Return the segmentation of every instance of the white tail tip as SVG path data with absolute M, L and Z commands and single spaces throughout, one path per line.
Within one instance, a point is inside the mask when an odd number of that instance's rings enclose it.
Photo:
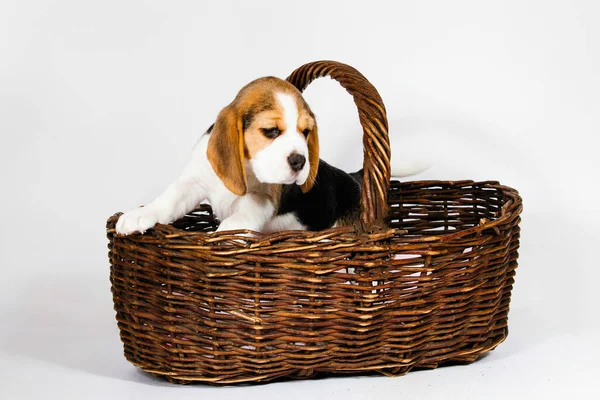
M 432 166 L 432 162 L 421 160 L 403 161 L 391 160 L 391 175 L 394 177 L 406 177 L 418 174 L 426 170 Z

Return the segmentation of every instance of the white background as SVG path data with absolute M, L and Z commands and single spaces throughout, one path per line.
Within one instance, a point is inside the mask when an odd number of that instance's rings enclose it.
M 0 2 L 0 234 L 0 398 L 170 399 L 205 398 L 419 398 L 599 398 L 598 249 L 598 136 L 600 132 L 600 9 L 598 1 L 288 1 L 4 1 Z M 400 378 L 373 377 L 328 379 L 220 389 L 201 385 L 181 387 L 148 377 L 126 362 L 118 336 L 109 286 L 105 218 L 148 201 L 178 174 L 193 143 L 243 84 L 264 74 L 285 77 L 300 64 L 319 59 L 334 59 L 353 65 L 375 84 L 387 105 L 394 156 L 432 161 L 435 166 L 414 179 L 494 179 L 519 189 L 524 199 L 520 261 L 511 307 L 509 339 L 477 363 L 412 373 Z M 314 82 L 305 94 L 319 120 L 322 158 L 349 171 L 360 168 L 362 154 L 359 122 L 351 98 L 331 80 Z

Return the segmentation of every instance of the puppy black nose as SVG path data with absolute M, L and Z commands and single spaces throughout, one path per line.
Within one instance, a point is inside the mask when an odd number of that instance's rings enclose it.
M 290 166 L 293 171 L 297 172 L 301 170 L 305 164 L 306 160 L 305 157 L 299 154 L 295 153 L 292 153 L 288 158 L 288 162 Z

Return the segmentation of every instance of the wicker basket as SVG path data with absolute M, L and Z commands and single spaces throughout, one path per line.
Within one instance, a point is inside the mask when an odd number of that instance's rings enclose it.
M 222 384 L 253 381 L 264 381 L 285 377 L 305 378 L 324 373 L 364 373 L 374 371 L 387 375 L 402 375 L 416 367 L 432 369 L 445 362 L 471 362 L 506 339 L 509 302 L 518 255 L 521 200 L 517 191 L 494 182 L 390 182 L 389 146 L 385 108 L 375 88 L 355 69 L 340 63 L 323 61 L 306 64 L 287 78 L 302 91 L 315 78 L 330 75 L 353 95 L 364 131 L 365 176 L 361 201 L 362 217 L 359 227 L 338 227 L 319 232 L 293 231 L 250 237 L 231 232 L 209 233 L 219 225 L 206 204 L 172 225 L 158 225 L 143 235 L 117 236 L 114 229 L 119 213 L 109 218 L 107 227 L 113 299 L 126 358 L 141 369 L 179 383 L 201 381 Z

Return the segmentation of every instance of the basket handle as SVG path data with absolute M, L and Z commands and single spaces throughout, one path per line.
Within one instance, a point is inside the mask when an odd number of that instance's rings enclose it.
M 387 201 L 387 197 L 390 184 L 390 149 L 386 109 L 380 96 L 375 88 L 361 73 L 351 66 L 335 61 L 318 61 L 304 64 L 296 70 L 286 79 L 302 92 L 312 81 L 320 77 L 329 76 L 336 81 L 351 94 L 358 109 L 359 117 L 363 130 L 364 159 L 363 163 L 364 175 L 361 194 L 361 215 L 359 228 L 366 232 L 372 231 L 384 227 L 389 208 Z

